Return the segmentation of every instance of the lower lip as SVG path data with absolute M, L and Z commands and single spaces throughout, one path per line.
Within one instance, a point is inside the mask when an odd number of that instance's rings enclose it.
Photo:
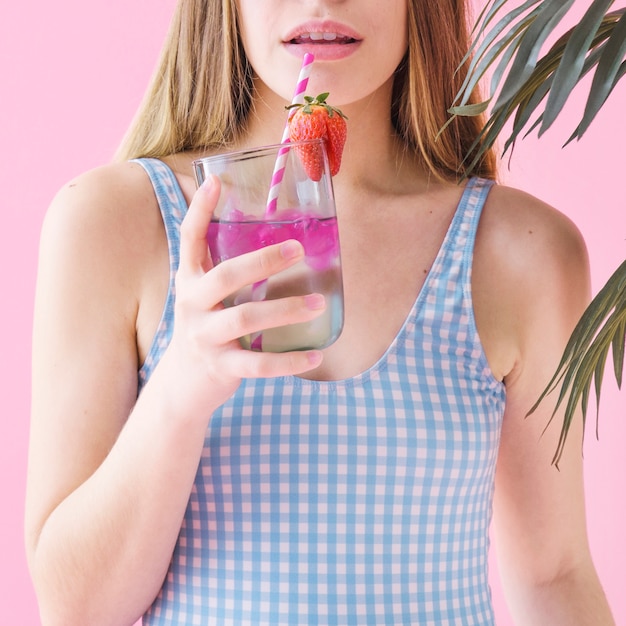
M 342 44 L 324 43 L 304 43 L 296 44 L 288 42 L 284 44 L 287 50 L 295 56 L 302 57 L 307 53 L 312 54 L 316 61 L 330 61 L 343 59 L 354 53 L 360 45 L 360 42 L 356 41 L 355 42 Z

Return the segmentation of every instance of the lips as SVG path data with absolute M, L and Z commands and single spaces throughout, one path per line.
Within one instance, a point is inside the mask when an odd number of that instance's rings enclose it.
M 316 60 L 338 60 L 352 54 L 361 44 L 362 38 L 360 34 L 345 24 L 328 20 L 322 21 L 315 20 L 300 24 L 285 36 L 283 42 L 287 49 L 295 55 L 300 56 L 307 52 L 314 54 Z
M 359 34 L 347 25 L 328 20 L 320 21 L 315 20 L 300 24 L 290 32 L 287 35 L 284 39 L 284 43 L 327 43 L 352 43 L 359 42 L 362 38 Z

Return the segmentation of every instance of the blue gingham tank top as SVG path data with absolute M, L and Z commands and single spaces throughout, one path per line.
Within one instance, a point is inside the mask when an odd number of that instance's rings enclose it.
M 477 333 L 472 304 L 470 279 L 476 228 L 491 182 L 473 178 L 467 185 L 432 268 L 401 330 L 380 360 L 366 372 L 344 381 L 311 381 L 295 377 L 244 380 L 236 393 L 213 415 L 206 434 L 204 450 L 170 567 L 161 591 L 144 618 L 144 626 L 255 625 L 486 625 L 494 622 L 488 578 L 488 552 L 494 476 L 505 398 L 504 386 L 491 373 Z M 139 160 L 152 179 L 168 234 L 172 281 L 178 264 L 179 226 L 187 207 L 173 173 L 159 160 Z M 140 384 L 146 381 L 171 337 L 173 318 L 173 281 L 163 316 L 148 358 L 140 370 Z

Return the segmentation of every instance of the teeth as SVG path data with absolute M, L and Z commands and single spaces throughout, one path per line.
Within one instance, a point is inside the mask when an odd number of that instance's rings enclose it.
M 335 33 L 325 32 L 324 33 L 318 32 L 314 32 L 312 33 L 308 33 L 302 34 L 299 38 L 303 40 L 322 41 L 334 41 L 338 39 L 347 39 Z

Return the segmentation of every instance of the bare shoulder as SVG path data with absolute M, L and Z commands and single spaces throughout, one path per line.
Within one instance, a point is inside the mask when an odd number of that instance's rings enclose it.
M 41 253 L 62 260 L 76 269 L 76 265 L 105 284 L 109 281 L 117 281 L 120 275 L 124 275 L 124 282 L 129 286 L 132 279 L 142 280 L 141 274 L 163 244 L 163 225 L 154 191 L 146 173 L 139 164 L 130 162 L 106 165 L 86 172 L 65 184 L 57 193 L 46 214 L 42 232 Z
M 485 338 L 487 352 L 492 351 L 501 377 L 507 376 L 522 357 L 534 338 L 539 338 L 542 333 L 558 332 L 563 335 L 572 329 L 589 298 L 589 274 L 587 250 L 581 233 L 573 221 L 562 212 L 526 192 L 497 184 L 491 191 L 486 202 L 477 235 L 473 277 L 474 297 L 479 331 Z
M 92 343 L 98 332 L 101 337 L 117 336 L 118 346 L 123 338 L 128 350 L 144 357 L 161 311 L 167 288 L 168 266 L 167 242 L 163 223 L 151 182 L 144 169 L 138 163 L 126 162 L 107 165 L 85 172 L 63 186 L 52 201 L 44 221 L 39 252 L 38 299 L 49 312 L 53 306 L 58 310 L 58 324 L 72 324 L 73 336 L 78 336 L 79 327 Z
M 509 272 L 519 272 L 522 276 L 535 265 L 545 269 L 545 263 L 560 265 L 567 261 L 561 269 L 567 270 L 576 259 L 586 264 L 586 247 L 582 236 L 576 225 L 565 214 L 537 198 L 523 191 L 509 187 L 495 185 L 491 191 L 484 209 L 479 234 L 488 249 L 509 253 L 501 255 L 500 262 L 506 264 Z
M 85 172 L 67 183 L 58 191 L 52 202 L 45 219 L 45 228 L 63 227 L 66 235 L 78 230 L 83 237 L 90 239 L 103 234 L 100 228 L 115 228 L 121 231 L 138 219 L 145 218 L 147 214 L 151 214 L 156 202 L 149 180 L 142 167 L 136 163 L 126 162 L 117 164 L 110 164 Z M 96 232 L 90 231 L 90 227 L 97 228 Z

